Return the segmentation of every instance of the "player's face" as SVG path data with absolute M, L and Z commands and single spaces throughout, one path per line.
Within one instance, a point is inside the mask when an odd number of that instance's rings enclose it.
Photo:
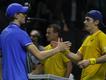
M 31 38 L 33 42 L 38 42 L 39 36 L 40 36 L 38 32 L 32 31 L 30 34 Z
M 46 35 L 48 41 L 52 41 L 57 39 L 57 33 L 54 32 L 53 28 L 47 28 Z
M 85 30 L 90 31 L 92 30 L 95 25 L 95 22 L 93 18 L 89 17 L 85 17 L 84 23 L 85 27 Z
M 21 24 L 24 24 L 25 22 L 26 16 L 27 15 L 23 13 L 19 13 L 17 14 L 18 20 Z

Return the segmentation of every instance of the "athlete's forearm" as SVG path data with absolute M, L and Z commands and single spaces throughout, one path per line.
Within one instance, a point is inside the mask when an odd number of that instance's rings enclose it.
M 71 75 L 72 69 L 72 65 L 71 61 L 70 61 L 66 63 L 67 69 L 66 67 L 66 72 L 65 77 L 69 78 L 70 73 Z
M 30 52 L 39 59 L 42 60 L 55 54 L 61 50 L 57 47 L 53 49 L 45 51 L 39 51 L 35 45 L 33 44 L 32 44 L 27 47 Z
M 76 54 L 72 52 L 68 54 L 67 53 L 67 57 L 74 61 L 80 61 L 81 59 L 81 55 L 79 55 L 79 53 Z
M 104 54 L 104 55 L 96 59 L 96 63 L 98 64 L 101 63 L 105 63 L 106 61 L 106 54 Z
M 50 50 L 44 51 L 40 51 L 40 53 L 42 57 L 42 59 L 44 59 L 51 56 L 55 54 L 57 54 L 57 52 L 61 51 L 57 48 L 55 48 Z

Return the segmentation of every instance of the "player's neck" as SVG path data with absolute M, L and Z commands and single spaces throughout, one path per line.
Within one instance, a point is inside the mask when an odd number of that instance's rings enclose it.
M 90 34 L 92 34 L 98 31 L 99 30 L 98 27 L 93 28 L 90 32 Z
M 13 23 L 16 24 L 20 26 L 20 25 L 19 21 L 15 20 L 11 23 Z

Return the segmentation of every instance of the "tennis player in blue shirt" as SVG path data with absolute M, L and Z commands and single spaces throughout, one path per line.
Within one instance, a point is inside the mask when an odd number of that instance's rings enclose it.
M 46 58 L 55 54 L 56 52 L 61 51 L 68 49 L 69 49 L 70 44 L 71 46 L 70 42 L 60 42 L 59 40 L 58 46 L 55 48 L 48 51 L 39 51 L 36 47 L 32 42 L 30 38 L 26 32 L 20 29 L 21 25 L 25 23 L 26 13 L 28 11 L 28 7 L 22 6 L 21 4 L 15 3 L 10 4 L 7 8 L 6 13 L 6 14 L 11 20 L 11 21 L 7 27 L 3 30 L 0 36 L 0 46 L 2 53 L 2 80 L 28 80 L 27 67 L 26 62 L 26 58 L 27 50 L 28 50 L 39 59 L 41 59 L 41 60 Z

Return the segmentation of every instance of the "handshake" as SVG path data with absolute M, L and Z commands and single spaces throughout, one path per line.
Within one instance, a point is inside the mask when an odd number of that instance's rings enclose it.
M 63 42 L 63 40 L 59 38 L 58 41 L 59 42 L 53 41 L 51 41 L 51 45 L 54 47 L 58 48 L 58 51 L 62 51 L 70 49 L 72 43 L 69 41 L 67 41 Z

